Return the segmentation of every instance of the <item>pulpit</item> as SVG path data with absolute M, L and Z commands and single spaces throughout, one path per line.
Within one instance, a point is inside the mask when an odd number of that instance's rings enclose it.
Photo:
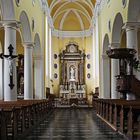
M 133 74 L 133 69 L 135 64 L 134 61 L 134 56 L 136 52 L 134 49 L 124 48 L 114 48 L 116 49 L 111 49 L 106 52 L 108 56 L 112 59 L 119 59 L 119 66 L 120 74 L 118 75 L 116 75 L 117 84 L 116 86 L 116 90 L 121 93 L 121 97 L 125 99 L 126 99 L 126 95 L 128 94 L 132 94 L 136 95 L 139 92 L 140 88 L 137 87 L 140 87 L 140 81 L 137 80 Z
M 71 99 L 81 99 L 86 98 L 86 92 L 85 88 L 86 88 L 85 84 L 84 75 L 84 71 L 85 55 L 83 51 L 79 50 L 79 46 L 74 42 L 70 42 L 68 43 L 70 44 L 66 45 L 66 49 L 61 52 L 59 56 L 60 56 L 60 64 L 61 62 L 60 71 L 60 78 L 61 76 L 60 83 L 60 97 L 63 98 L 70 100 Z

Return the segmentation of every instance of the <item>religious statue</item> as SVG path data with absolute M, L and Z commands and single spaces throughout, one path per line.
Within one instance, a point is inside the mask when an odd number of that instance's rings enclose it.
M 8 57 L 9 63 L 9 75 L 12 76 L 13 76 L 13 59 L 9 58 Z
M 70 67 L 70 79 L 75 79 L 75 68 L 74 67 Z

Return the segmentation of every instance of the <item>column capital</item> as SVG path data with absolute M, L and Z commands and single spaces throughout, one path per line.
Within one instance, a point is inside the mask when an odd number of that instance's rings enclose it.
M 21 24 L 19 21 L 15 20 L 3 20 L 1 21 L 0 22 L 0 27 L 5 27 L 14 28 L 18 29 L 16 28 L 20 28 Z
M 28 48 L 32 48 L 36 45 L 32 42 L 24 42 L 23 45 L 24 47 Z
M 138 30 L 136 29 L 140 28 L 140 22 L 126 22 L 122 28 L 126 30 L 126 31 L 131 30 Z
M 109 44 L 109 47 L 112 48 L 119 48 L 120 47 L 120 43 L 116 42 L 113 42 Z

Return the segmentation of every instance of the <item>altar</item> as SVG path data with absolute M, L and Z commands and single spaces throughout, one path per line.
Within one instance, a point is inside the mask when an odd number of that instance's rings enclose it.
M 84 71 L 85 55 L 83 51 L 79 50 L 79 46 L 75 43 L 74 42 L 70 42 L 66 47 L 66 49 L 61 52 L 60 55 L 60 61 L 61 65 L 60 70 L 60 78 L 61 76 L 60 83 L 60 92 L 59 96 L 62 98 L 69 99 L 82 99 L 86 98 L 86 89 L 84 77 Z

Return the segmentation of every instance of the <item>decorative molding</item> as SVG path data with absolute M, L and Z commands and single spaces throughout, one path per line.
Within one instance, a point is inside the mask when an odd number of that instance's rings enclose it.
M 109 47 L 112 48 L 120 48 L 120 43 L 116 42 L 113 42 L 109 44 Z
M 52 35 L 58 37 L 63 37 L 61 38 L 65 37 L 63 38 L 76 37 L 87 37 L 92 35 L 92 29 L 90 29 L 82 31 L 62 31 L 54 29 L 52 31 Z
M 36 45 L 35 44 L 34 42 L 24 42 L 23 45 L 24 46 L 28 48 L 32 48 Z
M 4 20 L 0 21 L 0 27 L 5 27 L 3 26 L 14 28 L 20 28 L 21 24 L 19 21 L 13 20 Z
M 125 25 L 121 28 L 126 29 L 135 29 L 140 28 L 140 22 L 127 22 L 123 24 Z

